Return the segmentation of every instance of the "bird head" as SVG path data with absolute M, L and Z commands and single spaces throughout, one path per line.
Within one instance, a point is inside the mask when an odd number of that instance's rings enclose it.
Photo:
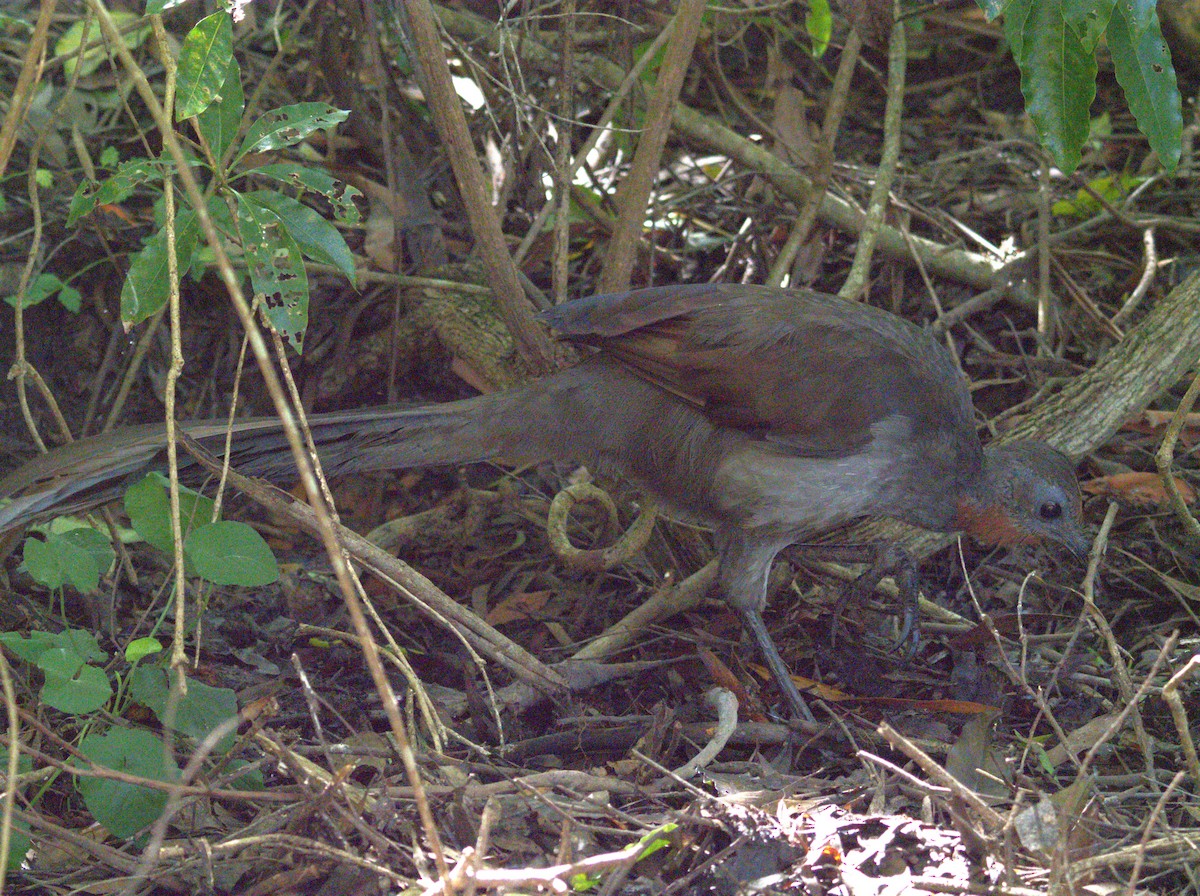
M 1004 545 L 1036 542 L 1046 538 L 1063 546 L 1080 558 L 1086 558 L 1092 542 L 1082 520 L 1081 497 L 1072 462 L 1066 455 L 1042 442 L 1024 441 L 985 448 L 984 473 L 979 491 L 963 499 L 958 506 L 958 526 L 980 542 Z

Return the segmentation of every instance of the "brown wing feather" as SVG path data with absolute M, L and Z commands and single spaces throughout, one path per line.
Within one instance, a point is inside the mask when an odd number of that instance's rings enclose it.
M 596 345 L 637 374 L 702 410 L 715 422 L 744 430 L 803 454 L 835 456 L 853 453 L 871 441 L 873 424 L 900 415 L 910 420 L 915 431 L 973 427 L 969 396 L 947 349 L 911 324 L 876 308 L 804 290 L 781 290 L 733 285 L 662 287 L 588 299 L 562 306 L 550 315 L 553 325 L 571 339 Z

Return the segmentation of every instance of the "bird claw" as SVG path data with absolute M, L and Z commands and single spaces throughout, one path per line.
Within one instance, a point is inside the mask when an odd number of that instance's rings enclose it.
M 875 589 L 883 578 L 890 575 L 895 582 L 903 608 L 899 635 L 890 649 L 897 652 L 903 645 L 905 663 L 913 658 L 920 643 L 919 596 L 916 565 L 910 554 L 899 545 L 862 545 L 853 547 L 860 561 L 864 552 L 871 553 L 867 568 L 845 591 L 836 605 L 830 631 L 830 642 L 835 645 L 842 615 L 847 606 L 861 602 Z

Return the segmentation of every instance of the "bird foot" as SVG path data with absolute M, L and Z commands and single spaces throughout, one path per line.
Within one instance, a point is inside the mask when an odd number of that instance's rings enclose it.
M 836 643 L 841 617 L 847 607 L 858 604 L 873 592 L 883 578 L 891 576 L 896 584 L 902 609 L 900 632 L 892 648 L 897 651 L 903 646 L 905 662 L 914 656 L 920 641 L 919 608 L 919 591 L 916 563 L 907 551 L 898 545 L 867 544 L 863 545 L 798 545 L 805 552 L 831 561 L 867 564 L 866 568 L 843 593 L 835 608 L 830 629 L 830 644 Z

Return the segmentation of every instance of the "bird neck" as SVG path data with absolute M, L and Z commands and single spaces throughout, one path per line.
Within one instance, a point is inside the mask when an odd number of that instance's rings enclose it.
M 1032 543 L 1037 539 L 1016 526 L 996 495 L 983 496 L 968 494 L 959 498 L 956 508 L 955 527 L 963 531 L 982 544 L 1008 547 L 1014 545 Z
M 1009 510 L 1014 501 L 1014 482 L 1016 475 L 1012 451 L 1001 446 L 987 446 L 983 451 L 982 468 L 971 484 L 959 496 L 956 503 L 956 526 L 982 544 L 1005 546 L 1033 543 L 1037 540 L 1027 529 L 1017 526 Z

